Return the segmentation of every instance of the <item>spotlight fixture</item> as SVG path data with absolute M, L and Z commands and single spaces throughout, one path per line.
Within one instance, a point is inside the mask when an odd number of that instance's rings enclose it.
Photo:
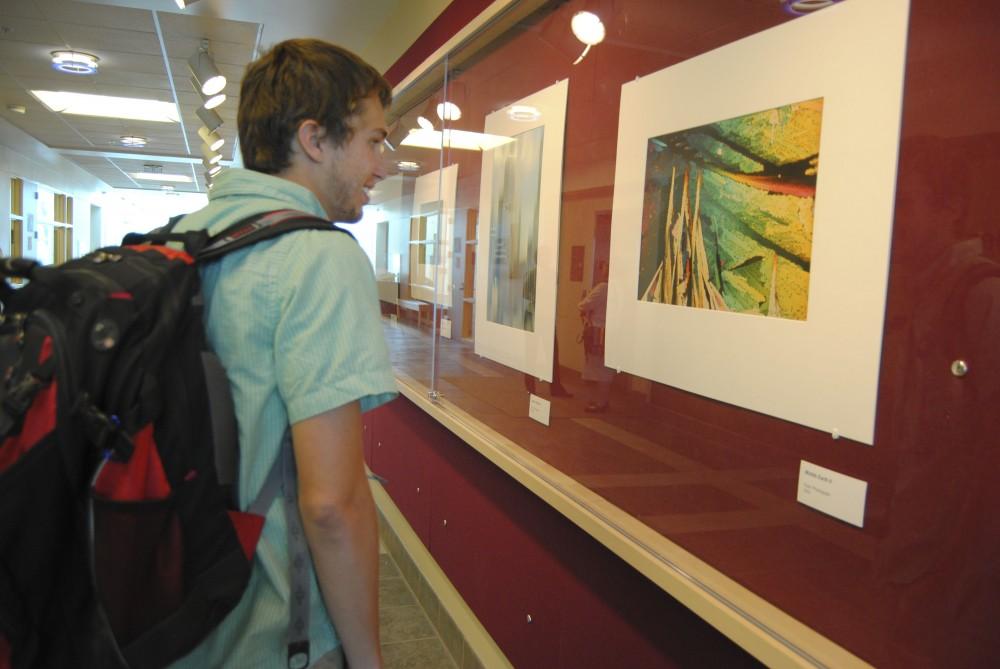
M 188 61 L 189 69 L 199 85 L 198 89 L 205 95 L 211 96 L 221 92 L 226 87 L 226 78 L 220 73 L 208 51 L 208 40 L 203 40 L 199 49 Z
M 217 151 L 224 145 L 225 140 L 217 133 L 204 127 L 198 129 L 198 134 L 211 151 Z
M 26 106 L 18 104 L 7 104 L 7 110 L 13 113 L 22 114 L 26 114 Z
M 397 162 L 397 166 L 400 171 L 407 172 L 412 172 L 420 170 L 420 164 L 415 161 L 408 161 L 405 160 Z
M 203 163 L 206 168 L 221 161 L 222 155 L 219 153 L 210 149 L 207 145 L 203 143 L 200 146 L 203 159 Z
M 202 107 L 196 108 L 196 114 L 208 130 L 215 130 L 222 125 L 223 121 L 219 114 L 212 109 Z
M 418 126 L 423 129 L 429 131 L 433 131 L 434 129 L 433 125 L 428 119 L 423 116 L 418 116 L 416 120 Z
M 207 170 L 207 174 L 211 177 L 215 176 L 223 169 L 221 164 L 216 164 Z
M 82 52 L 72 51 L 61 50 L 51 52 L 52 60 L 52 67 L 58 71 L 71 74 L 86 75 L 92 74 L 97 71 L 99 58 L 91 54 Z
M 605 38 L 606 32 L 604 25 L 600 18 L 595 13 L 584 11 L 579 11 L 571 18 L 571 27 L 572 31 L 577 38 L 586 45 L 584 50 L 578 58 L 574 61 L 573 65 L 577 64 L 582 61 L 589 51 L 590 47 L 599 43 Z
M 190 82 L 195 91 L 196 91 L 203 101 L 203 107 L 206 109 L 211 110 L 221 105 L 226 99 L 226 95 L 220 92 L 214 95 L 207 95 L 203 93 L 200 86 L 195 78 L 191 76 Z
M 444 121 L 458 121 L 461 117 L 461 110 L 457 105 L 451 102 L 445 102 L 437 104 L 436 111 L 439 118 Z
M 133 148 L 140 148 L 146 146 L 147 140 L 145 137 L 129 135 L 125 135 L 120 137 L 119 141 L 123 146 Z
M 183 10 L 188 6 L 199 1 L 197 0 L 174 0 L 179 9 Z

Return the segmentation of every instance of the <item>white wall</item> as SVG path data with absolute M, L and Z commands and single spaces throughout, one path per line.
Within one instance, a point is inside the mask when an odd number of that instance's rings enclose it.
M 10 177 L 19 177 L 26 182 L 24 206 L 25 221 L 33 220 L 34 197 L 29 197 L 29 184 L 40 184 L 51 190 L 74 197 L 74 246 L 77 254 L 90 248 L 90 202 L 111 189 L 108 185 L 6 121 L 0 118 L 0 214 L 0 247 L 5 255 L 10 253 Z M 33 236 L 34 230 L 26 226 L 25 237 Z

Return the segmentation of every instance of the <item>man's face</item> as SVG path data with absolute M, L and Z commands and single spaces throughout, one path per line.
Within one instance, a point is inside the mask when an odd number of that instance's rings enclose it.
M 324 160 L 324 177 L 321 201 L 330 219 L 336 222 L 355 222 L 361 219 L 362 207 L 369 202 L 368 191 L 386 176 L 383 153 L 384 143 L 387 133 L 384 107 L 375 95 L 360 100 L 356 115 L 348 121 L 353 133 L 341 146 L 336 146 L 327 138 L 327 151 Z

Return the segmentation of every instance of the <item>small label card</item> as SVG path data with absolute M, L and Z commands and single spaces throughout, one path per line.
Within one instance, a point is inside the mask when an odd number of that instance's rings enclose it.
M 452 338 L 452 322 L 450 319 L 441 317 L 440 322 L 440 336 L 444 338 Z
M 530 393 L 529 408 L 529 417 L 549 427 L 550 415 L 550 401 Z
M 802 460 L 800 464 L 800 468 L 797 501 L 808 506 L 858 527 L 863 527 L 865 503 L 868 483 L 866 482 Z

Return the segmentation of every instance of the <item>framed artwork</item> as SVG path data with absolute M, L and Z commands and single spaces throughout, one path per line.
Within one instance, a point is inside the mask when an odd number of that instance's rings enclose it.
M 449 307 L 451 303 L 452 265 L 452 244 L 455 214 L 458 164 L 454 164 L 415 178 L 409 237 L 409 259 L 410 293 L 413 298 Z
M 510 138 L 506 143 L 483 153 L 477 245 L 475 320 L 475 353 L 544 380 L 551 380 L 553 360 L 562 162 L 568 80 L 563 80 L 486 116 L 484 133 Z
M 876 3 L 850 2 L 775 27 L 622 86 L 611 246 L 606 365 L 656 381 L 869 444 L 873 441 L 900 123 L 908 0 L 888 0 Z M 809 52 L 809 59 L 789 56 Z

